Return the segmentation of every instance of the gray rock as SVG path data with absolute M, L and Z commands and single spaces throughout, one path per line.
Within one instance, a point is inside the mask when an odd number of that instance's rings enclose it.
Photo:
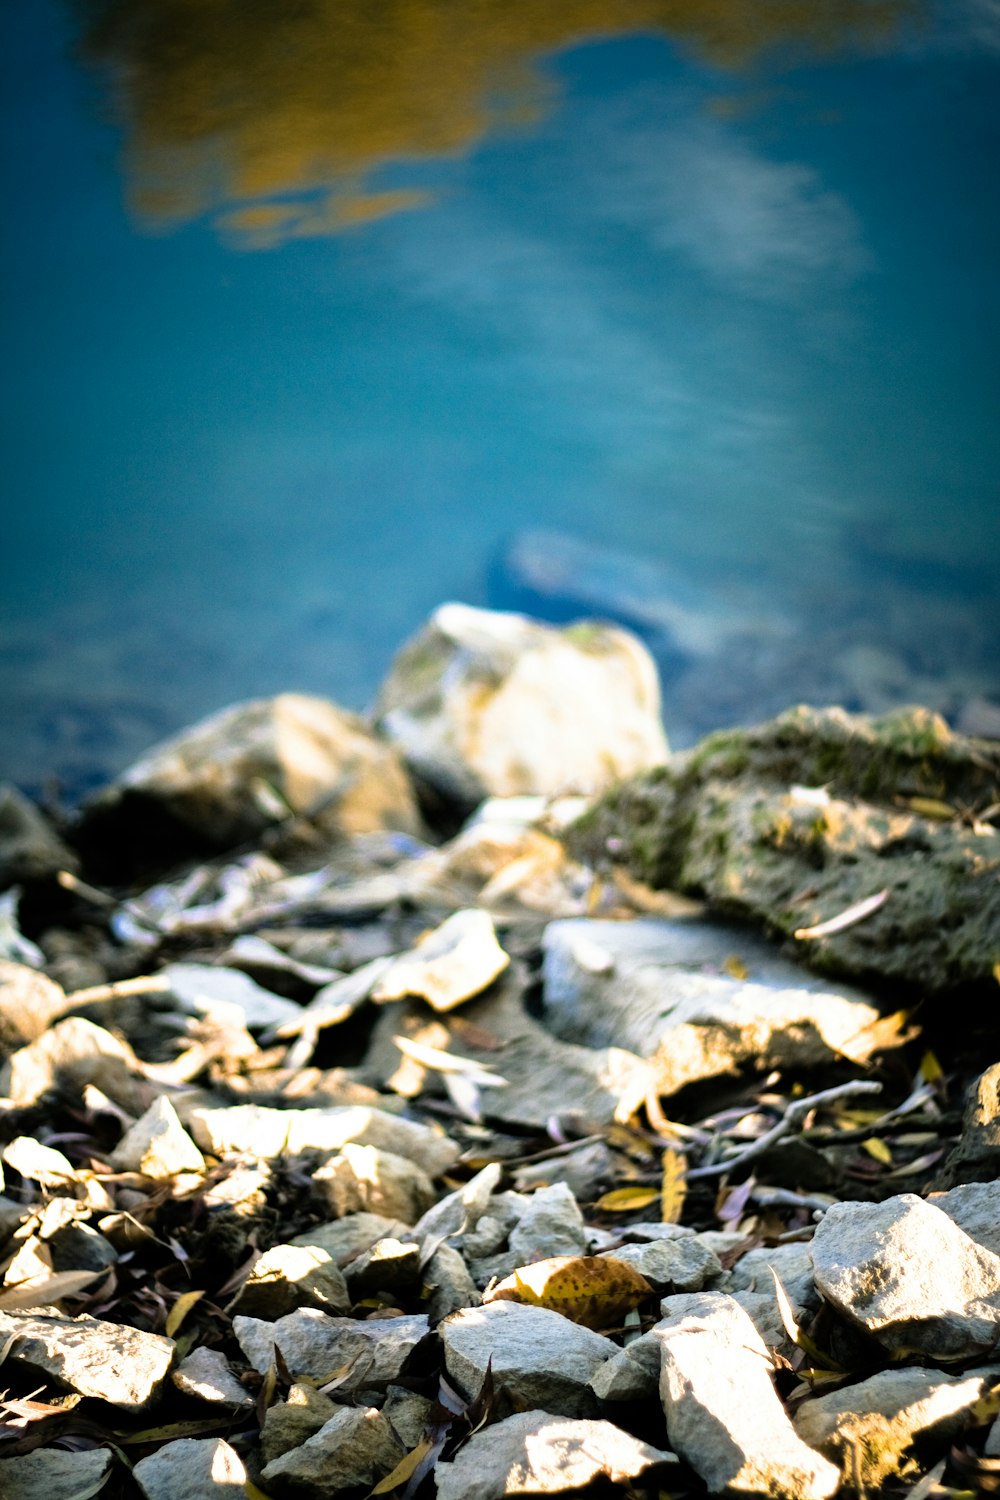
M 448 1376 L 467 1399 L 476 1396 L 481 1388 L 491 1360 L 493 1380 L 515 1399 L 566 1416 L 588 1416 L 596 1413 L 596 1401 L 587 1383 L 601 1364 L 616 1353 L 616 1346 L 609 1340 L 546 1309 L 499 1300 L 482 1307 L 462 1310 L 445 1319 L 439 1326 Z
M 421 1284 L 420 1246 L 412 1240 L 401 1240 L 395 1237 L 382 1237 L 347 1264 L 344 1277 L 352 1300 L 356 1302 L 373 1295 L 384 1292 L 403 1298 L 416 1291 Z
M 1000 1322 L 1000 1258 L 970 1239 L 944 1212 L 912 1194 L 904 1194 L 877 1204 L 850 1202 L 832 1206 L 818 1225 L 812 1243 L 815 1278 L 820 1292 L 840 1313 L 875 1337 L 891 1352 L 914 1351 L 943 1359 L 985 1355 L 994 1347 Z
M 875 1487 L 897 1471 L 904 1454 L 917 1437 L 933 1434 L 938 1439 L 948 1439 L 962 1427 L 971 1407 L 996 1381 L 996 1371 L 970 1371 L 958 1376 L 921 1368 L 883 1370 L 865 1380 L 830 1393 L 809 1398 L 798 1407 L 794 1420 L 795 1429 L 805 1442 L 841 1465 L 846 1482 Z
M 862 1038 L 879 1020 L 879 1011 L 858 992 L 814 979 L 744 930 L 705 919 L 672 920 L 649 918 L 626 922 L 577 918 L 551 922 L 545 932 L 543 974 L 546 1022 L 562 1039 L 591 1046 L 617 1046 L 651 1059 L 659 1092 L 668 1094 L 690 1081 L 735 1072 L 748 1065 L 758 1069 L 817 1066 L 832 1063 L 845 1051 L 860 1059 L 868 1054 Z M 735 957 L 750 973 L 747 979 L 734 978 L 725 967 Z
M 185 962 L 167 964 L 161 972 L 180 1008 L 192 1014 L 222 1018 L 233 1018 L 248 1029 L 255 1030 L 280 1026 L 301 1016 L 302 1007 L 267 990 L 241 970 L 217 965 Z
M 133 1476 L 147 1500 L 238 1500 L 245 1500 L 247 1474 L 242 1461 L 233 1448 L 221 1438 L 181 1439 L 166 1443 L 154 1453 L 139 1461 L 133 1469 Z
M 840 1482 L 839 1470 L 807 1446 L 797 1435 L 770 1381 L 768 1352 L 747 1315 L 731 1297 L 721 1293 L 700 1293 L 666 1299 L 670 1313 L 655 1329 L 661 1348 L 660 1393 L 671 1443 L 703 1479 L 710 1492 L 765 1494 L 776 1500 L 822 1500 L 836 1492 Z
M 373 987 L 372 997 L 377 1003 L 399 1000 L 409 995 L 423 997 L 436 1011 L 447 1011 L 485 990 L 509 964 L 509 957 L 498 944 L 492 918 L 478 907 L 454 912 L 438 927 L 423 936 L 411 951 L 400 955 L 385 969 Z
M 41 811 L 12 784 L 4 783 L 0 785 L 0 891 L 13 885 L 53 878 L 60 870 L 74 871 L 79 867 L 76 855 L 65 845 Z
M 979 835 L 966 822 L 923 816 L 918 798 L 982 807 L 1000 801 L 1000 745 L 953 734 L 938 714 L 910 707 L 874 719 L 831 709 L 797 707 L 760 726 L 717 732 L 661 770 L 641 775 L 613 790 L 570 834 L 570 853 L 594 861 L 610 854 L 651 885 L 697 895 L 736 916 L 756 921 L 790 937 L 818 926 L 885 889 L 888 897 L 864 919 L 813 939 L 796 939 L 803 962 L 830 973 L 882 976 L 938 992 L 962 983 L 991 982 L 1000 920 L 1000 883 L 984 878 L 998 834 Z
M 948 1215 L 967 1235 L 992 1253 L 1000 1256 L 1000 1181 L 994 1180 L 987 1182 L 974 1181 L 957 1186 L 949 1191 L 930 1194 L 927 1201 Z
M 300 1307 L 317 1308 L 331 1314 L 347 1314 L 352 1301 L 344 1277 L 328 1253 L 318 1247 L 279 1244 L 271 1247 L 255 1263 L 249 1276 L 226 1309 L 229 1315 L 241 1314 L 272 1321 Z
M 610 1403 L 640 1402 L 657 1397 L 661 1359 L 659 1342 L 655 1327 L 622 1348 L 595 1371 L 589 1383 L 592 1390 L 600 1401 Z
M 498 1162 L 490 1162 L 465 1184 L 444 1196 L 422 1216 L 413 1229 L 414 1238 L 424 1242 L 451 1236 L 474 1229 L 479 1220 L 488 1210 L 502 1175 L 502 1168 Z
M 105 1236 L 84 1223 L 66 1223 L 45 1237 L 54 1271 L 104 1271 L 117 1262 L 118 1253 Z
M 378 1409 L 341 1407 L 324 1426 L 304 1443 L 266 1465 L 262 1474 L 262 1481 L 276 1497 L 301 1497 L 305 1500 L 326 1500 L 345 1491 L 369 1491 L 397 1466 L 405 1451 L 390 1424 Z
M 312 1178 L 313 1189 L 331 1213 L 338 1217 L 362 1211 L 376 1213 L 412 1224 L 435 1202 L 436 1194 L 431 1180 L 421 1168 L 408 1159 L 372 1146 L 348 1143 L 341 1152 L 315 1171 Z
M 452 801 L 472 808 L 487 796 L 596 791 L 637 770 L 664 762 L 668 751 L 660 719 L 659 685 L 653 661 L 638 640 L 625 631 L 589 622 L 560 632 L 517 615 L 446 604 L 437 609 L 423 629 L 400 650 L 377 698 L 376 712 L 381 729 L 399 746 L 415 775 Z
M 972 1181 L 994 1181 L 1000 1177 L 1000 1061 L 983 1072 L 968 1091 L 959 1141 L 947 1157 L 934 1184 L 943 1190 Z
M 185 1171 L 201 1172 L 206 1169 L 204 1157 L 184 1128 L 167 1096 L 161 1094 L 135 1124 L 128 1129 L 111 1156 L 111 1164 L 118 1171 L 135 1171 L 155 1179 L 166 1178 Z
M 527 1199 L 522 1213 L 509 1235 L 509 1248 L 518 1265 L 559 1256 L 585 1255 L 587 1248 L 587 1233 L 579 1207 L 569 1187 L 563 1182 L 535 1190 Z
M 7 1357 L 30 1365 L 84 1396 L 98 1397 L 124 1409 L 144 1409 L 156 1399 L 174 1360 L 174 1343 L 166 1337 L 83 1316 L 75 1318 L 34 1312 L 22 1314 L 0 1312 L 0 1346 L 10 1341 Z
M 81 1093 L 86 1084 L 94 1084 L 128 1114 L 141 1115 L 151 1101 L 151 1092 L 137 1081 L 143 1069 L 129 1046 L 101 1027 L 81 1017 L 70 1017 L 58 1021 L 28 1045 L 14 1052 L 0 1070 L 0 1092 L 19 1105 L 30 1105 L 59 1083 Z
M 0 1048 L 5 1052 L 12 1051 L 39 1038 L 67 1007 L 67 998 L 62 988 L 43 974 L 25 964 L 0 959 Z
M 247 1359 L 262 1375 L 271 1366 L 275 1344 L 292 1375 L 326 1383 L 337 1372 L 344 1376 L 336 1390 L 346 1397 L 361 1389 L 379 1389 L 400 1377 L 413 1351 L 429 1332 L 428 1318 L 421 1314 L 393 1318 L 365 1320 L 332 1317 L 315 1309 L 299 1309 L 272 1323 L 238 1315 L 233 1322 L 233 1330 Z
M 481 1301 L 480 1293 L 461 1254 L 446 1242 L 440 1244 L 430 1256 L 424 1268 L 423 1283 L 427 1292 L 425 1306 L 431 1325 L 435 1326 L 448 1315 L 463 1308 L 478 1306 Z
M 208 842 L 220 850 L 256 838 L 270 825 L 294 815 L 307 816 L 326 838 L 385 827 L 418 833 L 420 824 L 410 787 L 397 752 L 373 735 L 360 718 L 321 698 L 289 693 L 227 707 L 155 748 L 84 805 L 76 838 L 87 851 L 106 846 L 142 865 L 176 860 L 185 845 L 196 853 Z
M 691 1292 L 700 1291 L 722 1275 L 722 1268 L 717 1256 L 692 1234 L 673 1238 L 663 1238 L 640 1244 L 625 1244 L 604 1253 L 627 1263 L 649 1282 L 654 1291 Z
M 331 1398 L 308 1384 L 293 1384 L 290 1388 L 286 1400 L 276 1402 L 266 1410 L 261 1431 L 261 1446 L 263 1462 L 267 1465 L 299 1446 L 313 1436 L 337 1414 L 338 1408 Z
M 375 1213 L 358 1212 L 330 1222 L 317 1225 L 295 1238 L 291 1243 L 297 1246 L 314 1246 L 327 1252 L 333 1261 L 342 1266 L 384 1237 L 409 1237 L 409 1228 L 401 1222 Z
M 350 1144 L 370 1146 L 413 1160 L 432 1177 L 447 1171 L 457 1160 L 461 1150 L 438 1129 L 365 1105 L 334 1106 L 329 1108 L 273 1109 L 257 1105 L 241 1105 L 223 1108 L 197 1107 L 190 1112 L 189 1123 L 197 1144 L 214 1155 L 251 1153 L 263 1158 L 286 1154 L 296 1155 L 308 1152 L 330 1153 Z
M 6 1500 L 83 1500 L 98 1493 L 111 1471 L 114 1456 L 109 1449 L 103 1448 L 74 1452 L 50 1448 L 40 1448 L 28 1453 L 0 1460 L 0 1492 Z
M 400 1441 L 408 1451 L 414 1449 L 422 1439 L 433 1416 L 435 1403 L 418 1393 L 399 1386 L 390 1386 L 381 1409 Z
M 604 1420 L 573 1420 L 540 1411 L 527 1411 L 509 1417 L 474 1434 L 450 1463 L 438 1463 L 435 1472 L 438 1500 L 503 1500 L 504 1496 L 526 1494 L 557 1494 L 585 1487 L 600 1476 L 617 1485 L 635 1479 L 657 1466 L 677 1465 L 674 1454 L 656 1449 Z
M 172 1374 L 173 1383 L 183 1394 L 205 1402 L 240 1409 L 253 1408 L 254 1398 L 233 1373 L 225 1356 L 217 1349 L 200 1346 L 182 1360 Z

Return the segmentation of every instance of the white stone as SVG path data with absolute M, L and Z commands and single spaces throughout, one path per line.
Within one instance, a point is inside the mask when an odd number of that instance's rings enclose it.
M 170 1177 L 182 1172 L 200 1172 L 205 1170 L 205 1159 L 183 1126 L 167 1096 L 162 1094 L 126 1133 L 112 1154 L 111 1162 L 117 1171 L 135 1171 L 155 1179 Z

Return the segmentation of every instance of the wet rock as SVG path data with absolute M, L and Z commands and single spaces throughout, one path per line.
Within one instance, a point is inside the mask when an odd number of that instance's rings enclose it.
M 276 1497 L 293 1496 L 309 1500 L 324 1500 L 347 1491 L 368 1492 L 397 1466 L 405 1451 L 390 1424 L 377 1408 L 342 1408 L 321 1429 L 300 1446 L 267 1464 L 262 1474 L 262 1481 Z
M 81 1017 L 71 1017 L 57 1022 L 30 1044 L 13 1053 L 0 1071 L 0 1096 L 5 1095 L 19 1105 L 30 1105 L 59 1084 L 79 1094 L 87 1084 L 94 1084 L 127 1113 L 140 1115 L 150 1102 L 150 1091 L 140 1083 L 141 1065 L 130 1048 L 103 1028 Z
M 519 616 L 448 604 L 437 609 L 421 632 L 401 649 L 380 692 L 375 709 L 381 728 L 401 749 L 415 776 L 453 804 L 472 808 L 487 796 L 599 790 L 618 778 L 666 760 L 667 746 L 660 721 L 659 689 L 654 664 L 643 646 L 624 630 L 587 622 L 561 632 Z
M 111 1156 L 111 1162 L 116 1171 L 135 1171 L 155 1179 L 165 1178 L 187 1171 L 200 1172 L 206 1170 L 204 1157 L 184 1128 L 168 1098 L 162 1094 L 125 1134 Z
M 875 1204 L 852 1202 L 833 1205 L 819 1223 L 811 1245 L 818 1290 L 840 1313 L 875 1337 L 889 1351 L 915 1351 L 941 1360 L 985 1355 L 994 1347 L 1000 1325 L 1000 1258 L 976 1243 L 939 1209 L 910 1193 Z
M 648 883 L 705 897 L 719 909 L 757 921 L 791 938 L 886 890 L 884 903 L 864 919 L 814 940 L 796 939 L 803 962 L 830 972 L 897 979 L 934 991 L 991 978 L 1000 926 L 1000 831 L 991 825 L 938 817 L 941 804 L 982 809 L 1000 800 L 1000 745 L 955 735 L 938 716 L 924 709 L 906 709 L 876 719 L 800 706 L 755 729 L 718 732 L 665 767 L 613 789 L 570 835 L 570 851 L 599 859 L 612 854 Z
M 668 1095 L 686 1083 L 751 1067 L 758 1069 L 817 1066 L 831 1063 L 844 1053 L 863 1061 L 879 1041 L 879 1011 L 856 990 L 815 980 L 744 930 L 705 920 L 661 920 L 649 918 L 628 922 L 573 919 L 550 922 L 544 937 L 544 1017 L 553 1030 L 568 1041 L 596 1046 L 618 1046 L 651 1059 L 659 1092 Z
M 969 1181 L 994 1181 L 1000 1178 L 1000 1061 L 983 1072 L 970 1088 L 967 1096 L 959 1141 L 947 1157 L 936 1179 L 936 1186 L 944 1190 Z
M 378 1389 L 399 1378 L 412 1354 L 430 1330 L 425 1315 L 365 1320 L 332 1317 L 315 1309 L 299 1309 L 272 1323 L 238 1315 L 233 1321 L 234 1332 L 248 1360 L 262 1375 L 267 1371 L 277 1345 L 292 1376 L 328 1381 L 336 1370 L 346 1375 L 337 1389 L 344 1398 L 361 1389 Z
M 73 1452 L 52 1448 L 40 1448 L 28 1453 L 0 1460 L 0 1492 L 6 1500 L 76 1500 L 97 1494 L 111 1471 L 114 1456 L 108 1448 L 98 1448 L 87 1451 Z
M 266 1466 L 286 1453 L 296 1448 L 313 1436 L 337 1414 L 337 1406 L 330 1397 L 308 1384 L 293 1384 L 290 1388 L 286 1400 L 276 1402 L 266 1411 L 261 1432 L 262 1459 Z
M 588 1239 L 581 1211 L 570 1189 L 563 1182 L 538 1189 L 528 1198 L 524 1209 L 509 1236 L 509 1248 L 519 1265 L 555 1257 L 580 1255 L 586 1252 Z
M 255 1105 L 245 1105 L 226 1108 L 196 1108 L 190 1112 L 191 1131 L 198 1144 L 213 1155 L 250 1153 L 264 1159 L 284 1154 L 296 1155 L 308 1152 L 330 1153 L 350 1144 L 374 1147 L 420 1164 L 427 1173 L 435 1177 L 448 1170 L 460 1156 L 459 1148 L 439 1130 L 365 1105 L 281 1110 Z
M 1000 1257 L 1000 1181 L 993 1180 L 988 1182 L 969 1182 L 942 1193 L 932 1193 L 927 1201 L 945 1213 L 966 1235 L 994 1254 Z
M 250 1030 L 279 1027 L 285 1022 L 300 1018 L 301 1007 L 265 989 L 242 971 L 209 964 L 173 963 L 165 966 L 161 973 L 181 1008 L 193 1014 L 236 1020 Z
M 616 1346 L 609 1340 L 546 1309 L 499 1300 L 482 1307 L 462 1310 L 445 1319 L 439 1326 L 448 1376 L 467 1399 L 479 1393 L 490 1363 L 495 1384 L 507 1390 L 514 1399 L 564 1416 L 583 1417 L 596 1414 L 596 1401 L 587 1383 L 602 1363 L 616 1353 Z
M 362 720 L 322 698 L 286 693 L 228 707 L 155 748 L 85 804 L 75 837 L 86 858 L 98 869 L 117 864 L 122 869 L 166 866 L 188 855 L 226 849 L 258 837 L 270 826 L 296 816 L 306 818 L 326 839 L 386 827 L 417 833 L 420 825 L 410 787 L 396 751 L 372 734 Z
M 972 1405 L 995 1383 L 997 1371 L 970 1371 L 958 1376 L 921 1368 L 884 1370 L 861 1382 L 804 1401 L 793 1418 L 796 1431 L 805 1442 L 841 1465 L 847 1483 L 876 1487 L 898 1470 L 903 1456 L 917 1437 L 933 1435 L 945 1440 L 962 1427 Z
M 78 862 L 75 855 L 63 842 L 39 809 L 14 786 L 0 783 L 0 891 L 14 884 L 23 884 L 50 879 L 61 870 L 75 871 Z
M 570 1420 L 541 1410 L 518 1413 L 473 1435 L 450 1463 L 438 1463 L 435 1472 L 438 1500 L 501 1500 L 505 1496 L 523 1494 L 556 1494 L 584 1488 L 600 1477 L 618 1485 L 639 1477 L 654 1467 L 677 1464 L 675 1455 L 650 1446 L 604 1420 Z
M 376 1148 L 348 1143 L 341 1152 L 313 1173 L 313 1188 L 333 1215 L 337 1217 L 356 1212 L 372 1212 L 412 1225 L 435 1201 L 436 1195 L 431 1178 L 411 1160 Z
M 0 1050 L 6 1053 L 38 1039 L 67 1009 L 67 999 L 61 987 L 42 974 L 25 964 L 0 959 Z
M 661 1351 L 660 1394 L 672 1446 L 691 1464 L 713 1494 L 722 1491 L 765 1495 L 788 1500 L 823 1500 L 838 1490 L 840 1472 L 798 1437 L 770 1381 L 768 1352 L 747 1315 L 732 1298 L 720 1293 L 700 1293 L 665 1300 L 665 1318 L 656 1329 Z
M 372 998 L 377 1002 L 397 1000 L 411 994 L 425 999 L 435 1010 L 446 1011 L 486 989 L 508 965 L 509 957 L 498 944 L 492 920 L 487 912 L 477 909 L 456 911 L 440 926 L 424 936 L 411 952 L 401 955 L 390 964 L 373 987 Z
M 200 1345 L 181 1361 L 172 1374 L 173 1383 L 182 1394 L 209 1403 L 237 1409 L 253 1408 L 254 1398 L 233 1373 L 224 1354 L 216 1349 Z
M 221 1438 L 182 1439 L 169 1442 L 136 1464 L 133 1470 L 133 1476 L 146 1500 L 237 1500 L 245 1500 L 247 1475 L 243 1462 L 233 1448 Z
M 87 1317 L 74 1318 L 36 1312 L 22 1314 L 0 1312 L 0 1344 L 10 1340 L 7 1357 L 29 1365 L 80 1394 L 105 1400 L 122 1408 L 138 1410 L 147 1407 L 158 1395 L 175 1356 L 173 1340 L 161 1336 Z
M 647 1280 L 656 1292 L 693 1292 L 701 1290 L 722 1277 L 722 1267 L 717 1256 L 694 1235 L 661 1239 L 642 1244 L 626 1244 L 603 1253 L 626 1263 Z
M 272 1321 L 300 1307 L 318 1308 L 332 1314 L 346 1314 L 352 1302 L 343 1275 L 327 1252 L 317 1247 L 278 1244 L 265 1251 L 256 1262 L 249 1276 L 226 1310 L 229 1315 L 241 1314 Z

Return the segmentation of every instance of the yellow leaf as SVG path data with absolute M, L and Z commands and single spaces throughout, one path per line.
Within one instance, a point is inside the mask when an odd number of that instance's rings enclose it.
M 181 1294 L 173 1305 L 168 1315 L 165 1326 L 165 1331 L 168 1337 L 173 1337 L 179 1329 L 190 1311 L 203 1296 L 205 1292 L 200 1291 L 191 1291 Z
M 660 1196 L 660 1220 L 665 1223 L 679 1223 L 686 1195 L 686 1159 L 682 1153 L 667 1146 L 662 1155 L 662 1174 Z
M 723 970 L 729 977 L 739 980 L 745 980 L 749 978 L 749 970 L 743 960 L 737 955 L 733 954 L 726 957 L 723 961 L 721 966 Z
M 1000 1384 L 994 1386 L 970 1406 L 965 1414 L 970 1426 L 984 1426 L 993 1422 L 1000 1412 Z
M 993 976 L 1000 984 L 1000 961 L 999 961 L 993 965 Z
M 434 1445 L 432 1439 L 424 1437 L 416 1447 L 403 1457 L 393 1470 L 378 1483 L 369 1493 L 368 1500 L 375 1496 L 386 1494 L 408 1481 L 419 1465 L 431 1450 Z
M 944 1075 L 942 1066 L 932 1049 L 927 1049 L 924 1053 L 918 1070 L 921 1078 L 925 1083 L 932 1084 L 942 1079 Z
M 926 819 L 933 820 L 948 821 L 958 816 L 958 810 L 952 805 L 940 799 L 922 796 L 912 796 L 901 800 L 911 810 Z
M 506 1300 L 547 1308 L 582 1326 L 596 1329 L 615 1326 L 653 1290 L 648 1282 L 628 1263 L 609 1256 L 582 1256 L 578 1257 L 556 1257 L 520 1268 L 484 1294 L 483 1301 Z
M 249 1479 L 244 1482 L 244 1493 L 247 1500 L 271 1500 L 271 1497 L 254 1484 Z
M 659 1194 L 656 1189 L 635 1186 L 616 1189 L 605 1194 L 594 1204 L 595 1208 L 607 1212 L 617 1213 L 644 1208 L 657 1201 Z
M 878 1137 L 871 1137 L 861 1142 L 861 1148 L 875 1160 L 883 1165 L 890 1166 L 894 1163 L 890 1147 L 884 1140 Z
M 781 1280 L 773 1266 L 769 1266 L 773 1281 L 778 1309 L 786 1334 L 793 1343 L 811 1358 L 820 1370 L 837 1371 L 841 1368 L 820 1350 L 814 1341 L 799 1327 L 791 1304 Z

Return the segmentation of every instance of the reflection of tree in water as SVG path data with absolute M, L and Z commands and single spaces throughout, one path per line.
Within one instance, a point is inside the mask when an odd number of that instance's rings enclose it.
M 541 116 L 550 87 L 536 63 L 540 55 L 582 39 L 648 31 L 667 35 L 720 65 L 736 68 L 776 43 L 825 52 L 849 42 L 875 43 L 893 31 L 919 0 L 256 0 L 78 0 L 86 21 L 84 55 L 112 70 L 118 108 L 129 129 L 128 166 L 133 207 L 147 223 L 170 223 L 222 208 L 221 226 L 247 244 L 272 244 L 291 236 L 322 234 L 427 201 L 420 190 L 370 191 L 365 184 L 386 161 L 463 151 L 494 128 L 528 123 Z

